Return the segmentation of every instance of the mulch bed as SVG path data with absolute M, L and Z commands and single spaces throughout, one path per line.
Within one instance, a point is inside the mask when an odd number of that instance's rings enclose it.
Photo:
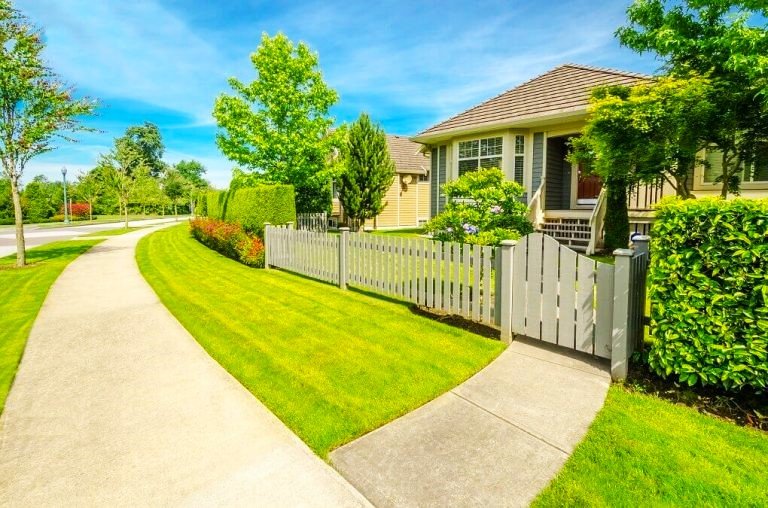
M 704 414 L 721 418 L 741 426 L 750 427 L 768 432 L 768 391 L 760 394 L 748 390 L 732 393 L 712 387 L 695 386 L 691 387 L 677 383 L 671 379 L 664 379 L 650 371 L 647 365 L 635 363 L 630 370 L 628 378 L 625 382 L 625 387 L 629 390 L 658 397 L 671 402 L 691 407 Z

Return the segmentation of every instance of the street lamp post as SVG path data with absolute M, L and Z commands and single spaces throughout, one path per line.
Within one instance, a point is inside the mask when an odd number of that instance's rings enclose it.
M 68 199 L 67 198 L 67 186 L 66 177 L 67 171 L 66 167 L 62 167 L 61 171 L 63 178 L 64 205 L 64 224 L 69 224 L 70 220 L 69 219 L 67 208 Z

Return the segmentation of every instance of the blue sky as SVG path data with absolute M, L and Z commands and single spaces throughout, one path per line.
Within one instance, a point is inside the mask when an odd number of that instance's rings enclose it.
M 113 139 L 130 125 L 151 121 L 159 126 L 165 141 L 167 162 L 193 158 L 206 164 L 209 179 L 217 186 L 227 186 L 233 164 L 220 154 L 215 143 L 216 126 L 211 114 L 214 97 L 229 90 L 226 80 L 230 75 L 249 81 L 255 76 L 248 57 L 257 47 L 261 34 L 282 31 L 294 41 L 302 40 L 318 52 L 326 82 L 338 91 L 341 99 L 332 112 L 337 122 L 352 120 L 365 110 L 390 133 L 410 135 L 562 63 L 573 62 L 651 73 L 660 65 L 651 56 L 639 56 L 618 45 L 612 34 L 624 21 L 628 1 L 607 0 L 523 1 L 389 1 L 365 2 L 326 0 L 315 1 L 203 0 L 16 0 L 16 5 L 46 31 L 46 57 L 50 65 L 81 94 L 101 99 L 99 115 L 86 123 L 102 132 L 80 135 L 78 144 L 61 144 L 57 150 L 30 162 L 25 175 L 27 180 L 37 173 L 60 178 L 59 169 L 65 165 L 74 173 L 92 168 L 98 154 L 109 150 Z

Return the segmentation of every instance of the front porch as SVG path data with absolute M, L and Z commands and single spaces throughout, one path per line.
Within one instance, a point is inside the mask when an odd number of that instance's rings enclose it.
M 599 177 L 586 174 L 582 167 L 567 160 L 568 147 L 567 142 L 574 135 L 547 137 L 542 182 L 530 201 L 531 219 L 536 230 L 552 236 L 560 242 L 574 249 L 590 255 L 602 249 L 603 229 L 605 213 L 605 195 Z M 654 218 L 653 207 L 661 198 L 676 193 L 670 184 L 664 182 L 658 184 L 640 185 L 631 190 L 628 200 L 631 233 L 648 234 Z

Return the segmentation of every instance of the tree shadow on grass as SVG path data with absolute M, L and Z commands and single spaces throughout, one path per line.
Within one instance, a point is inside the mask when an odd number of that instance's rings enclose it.
M 26 259 L 28 264 L 22 268 L 15 267 L 16 258 L 15 254 L 0 259 L 0 270 L 11 270 L 31 268 L 43 264 L 48 261 L 64 257 L 74 257 L 83 253 L 93 247 L 93 244 L 73 243 L 70 245 L 64 245 L 53 247 L 46 246 L 39 248 L 33 248 L 27 251 Z

